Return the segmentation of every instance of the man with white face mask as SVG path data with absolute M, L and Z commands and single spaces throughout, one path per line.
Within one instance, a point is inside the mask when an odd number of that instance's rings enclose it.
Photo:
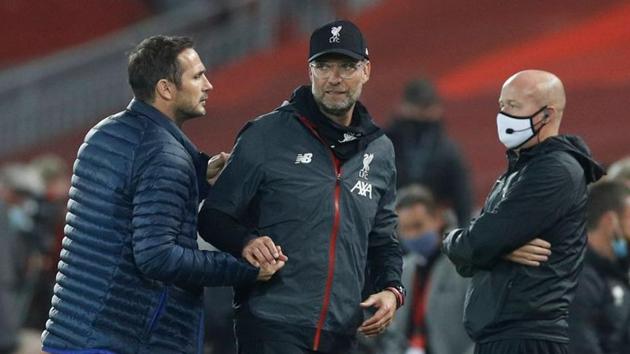
M 489 193 L 480 216 L 465 229 L 457 229 L 449 233 L 443 241 L 443 251 L 455 265 L 461 275 L 472 278 L 465 304 L 464 325 L 476 345 L 475 354 L 515 354 L 568 353 L 568 308 L 573 298 L 586 247 L 586 220 L 585 216 L 588 184 L 597 180 L 604 174 L 603 170 L 591 157 L 588 149 L 580 137 L 558 134 L 566 100 L 562 83 L 553 73 L 537 70 L 525 70 L 510 77 L 503 85 L 499 100 L 500 111 L 497 117 L 498 138 L 507 148 L 508 167 Z

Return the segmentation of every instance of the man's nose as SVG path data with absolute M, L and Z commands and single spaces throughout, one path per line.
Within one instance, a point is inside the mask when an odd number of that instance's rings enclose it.
M 328 81 L 334 83 L 338 83 L 342 81 L 341 72 L 340 68 L 337 66 L 335 66 L 331 72 L 330 76 L 328 79 Z
M 205 91 L 209 91 L 213 89 L 213 86 L 209 81 L 205 75 L 204 76 L 204 86 L 203 90 Z

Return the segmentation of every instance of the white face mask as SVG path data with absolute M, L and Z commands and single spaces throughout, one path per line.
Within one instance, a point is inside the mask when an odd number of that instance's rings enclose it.
M 533 122 L 533 118 L 548 107 L 544 106 L 533 114 L 529 116 L 516 116 L 508 114 L 504 112 L 499 112 L 497 116 L 497 125 L 499 140 L 509 149 L 514 149 L 520 147 L 532 138 L 537 135 L 544 125 L 541 125 L 536 131 Z M 537 125 L 544 121 L 543 119 Z

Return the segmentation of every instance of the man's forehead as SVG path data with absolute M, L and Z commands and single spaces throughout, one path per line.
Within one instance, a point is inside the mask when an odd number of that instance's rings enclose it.
M 500 95 L 499 101 L 505 103 L 512 102 L 519 103 L 523 103 L 531 100 L 535 100 L 535 89 L 522 85 L 515 83 L 506 83 L 502 88 Z
M 182 66 L 185 70 L 193 68 L 195 71 L 204 70 L 206 69 L 202 62 L 197 52 L 193 48 L 189 48 L 182 51 L 177 57 L 180 62 Z

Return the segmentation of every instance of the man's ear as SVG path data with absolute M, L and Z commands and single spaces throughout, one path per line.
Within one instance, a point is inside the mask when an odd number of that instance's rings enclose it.
M 369 81 L 371 70 L 371 62 L 368 60 L 363 66 L 362 71 L 363 69 L 363 84 L 364 84 L 368 81 Z
M 176 87 L 173 83 L 166 79 L 161 79 L 156 83 L 155 90 L 156 98 L 158 97 L 164 100 L 168 101 L 174 99 L 175 95 L 175 91 Z

